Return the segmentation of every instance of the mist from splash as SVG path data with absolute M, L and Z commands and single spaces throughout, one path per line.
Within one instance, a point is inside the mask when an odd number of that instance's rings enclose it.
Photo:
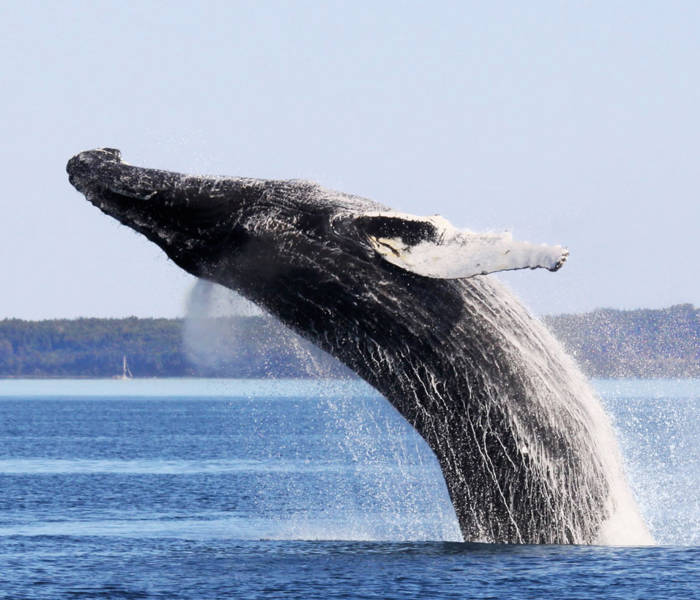
M 266 377 L 280 376 L 279 359 L 283 358 L 295 365 L 301 365 L 305 377 L 322 378 L 349 372 L 344 366 L 330 369 L 337 361 L 321 351 L 283 325 L 277 320 L 232 290 L 205 280 L 198 280 L 191 289 L 187 303 L 187 309 L 183 332 L 184 349 L 189 360 L 202 372 L 217 376 L 231 363 L 243 364 L 262 361 Z M 251 356 L 251 337 L 261 340 L 263 347 L 269 349 L 261 356 Z M 258 319 L 244 319 L 247 317 L 258 317 Z

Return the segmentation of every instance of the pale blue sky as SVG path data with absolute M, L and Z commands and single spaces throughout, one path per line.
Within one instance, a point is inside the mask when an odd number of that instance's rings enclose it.
M 0 221 L 0 257 L 5 278 L 0 299 L 0 317 L 33 318 L 89 316 L 172 316 L 183 313 L 186 293 L 193 282 L 150 243 L 100 213 L 69 186 L 64 169 L 68 157 L 81 150 L 103 146 L 119 147 L 127 163 L 189 172 L 316 180 L 325 186 L 363 195 L 406 212 L 444 215 L 456 225 L 477 230 L 511 230 L 518 239 L 568 245 L 572 258 L 559 273 L 520 271 L 504 278 L 536 313 L 574 312 L 601 307 L 658 307 L 681 302 L 700 304 L 699 252 L 700 222 L 698 147 L 700 139 L 700 2 L 428 2 L 121 2 L 0 2 L 0 113 L 2 119 Z

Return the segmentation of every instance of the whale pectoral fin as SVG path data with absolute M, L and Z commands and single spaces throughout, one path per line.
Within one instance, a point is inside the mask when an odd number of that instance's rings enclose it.
M 457 279 L 507 270 L 545 268 L 552 271 L 557 271 L 568 258 L 568 250 L 560 246 L 539 245 L 513 240 L 510 233 L 478 233 L 454 228 L 448 221 L 439 216 L 421 217 L 399 213 L 364 214 L 356 218 L 355 223 L 375 251 L 386 261 L 407 271 L 430 278 Z

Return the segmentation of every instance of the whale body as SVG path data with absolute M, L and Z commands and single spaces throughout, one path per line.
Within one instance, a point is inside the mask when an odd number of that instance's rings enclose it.
M 441 218 L 402 214 L 366 199 L 322 188 L 312 182 L 193 176 L 127 165 L 117 150 L 107 148 L 79 153 L 68 162 L 69 181 L 95 206 L 159 245 L 174 262 L 191 274 L 232 288 L 347 365 L 388 399 L 428 443 L 440 463 L 464 540 L 501 543 L 646 543 L 650 540 L 622 474 L 621 459 L 608 419 L 582 375 L 540 322 L 530 316 L 510 292 L 486 273 L 517 268 L 559 269 L 568 254 L 563 248 L 515 242 L 507 235 L 460 231 Z

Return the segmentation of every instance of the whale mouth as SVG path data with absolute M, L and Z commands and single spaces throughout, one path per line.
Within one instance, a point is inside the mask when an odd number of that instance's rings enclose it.
M 66 168 L 69 178 L 69 182 L 78 190 L 86 195 L 98 185 L 101 179 L 102 171 L 111 164 L 116 165 L 122 165 L 121 153 L 118 149 L 108 148 L 99 149 L 82 152 L 72 157 L 68 162 Z
M 153 239 L 153 237 L 166 239 L 169 234 L 152 216 L 155 202 L 148 207 L 144 201 L 154 198 L 155 194 L 154 190 L 146 191 L 142 186 L 134 185 L 134 179 L 125 168 L 130 168 L 121 160 L 121 151 L 111 148 L 100 148 L 79 153 L 69 160 L 66 167 L 70 183 L 85 196 L 88 201 L 106 214 Z
M 66 167 L 70 183 L 85 196 L 88 201 L 107 214 L 119 220 L 123 223 L 132 226 L 142 219 L 135 219 L 136 213 L 144 213 L 143 209 L 136 211 L 138 202 L 151 199 L 155 196 L 154 190 L 146 191 L 142 186 L 134 185 L 132 174 L 125 172 L 125 168 L 135 169 L 122 161 L 120 151 L 112 148 L 100 148 L 79 153 L 69 160 Z
M 180 234 L 190 235 L 201 230 L 215 231 L 219 225 L 229 222 L 236 205 L 203 190 L 197 177 L 161 170 L 136 167 L 123 161 L 119 150 L 112 148 L 100 148 L 79 153 L 69 160 L 66 168 L 70 183 L 94 205 L 103 212 L 152 239 L 157 238 L 164 240 Z M 210 178 L 211 183 L 217 178 Z

